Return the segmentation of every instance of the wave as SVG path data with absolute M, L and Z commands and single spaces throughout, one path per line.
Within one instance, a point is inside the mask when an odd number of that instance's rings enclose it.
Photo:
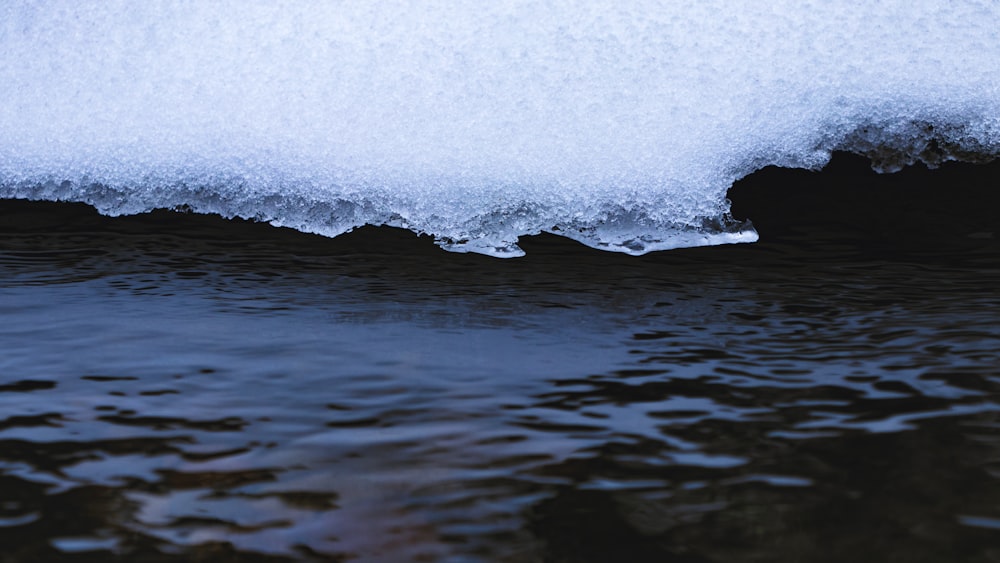
M 879 170 L 892 171 L 916 161 L 987 160 L 1000 153 L 1000 4 L 976 2 L 774 2 L 708 1 L 682 7 L 669 2 L 470 2 L 258 2 L 7 3 L 0 13 L 0 197 L 86 202 L 109 216 L 166 208 L 248 218 L 333 237 L 366 224 L 396 226 L 431 235 L 447 250 L 503 256 L 519 256 L 518 236 L 552 232 L 597 248 L 634 254 L 679 247 L 755 241 L 751 223 L 732 219 L 726 193 L 733 182 L 767 165 L 821 169 L 835 150 L 865 154 Z

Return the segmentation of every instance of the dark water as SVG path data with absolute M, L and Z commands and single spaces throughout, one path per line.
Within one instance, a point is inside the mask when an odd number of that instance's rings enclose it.
M 5 201 L 0 206 L 0 560 L 5 561 L 713 561 L 1000 561 L 1000 221 L 1000 169 L 995 165 L 873 176 L 858 161 L 840 157 L 826 173 L 765 170 L 731 190 L 736 213 L 754 218 L 765 242 L 754 245 L 676 251 L 634 258 L 593 251 L 551 236 L 525 241 L 526 258 L 506 261 L 445 253 L 407 233 L 367 228 L 334 241 L 254 224 L 172 213 L 111 220 L 80 206 Z

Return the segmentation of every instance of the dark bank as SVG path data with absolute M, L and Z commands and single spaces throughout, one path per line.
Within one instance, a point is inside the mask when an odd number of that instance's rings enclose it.
M 428 238 L 392 229 L 366 227 L 334 240 L 253 223 L 171 212 L 110 219 L 74 203 L 0 202 L 0 541 L 3 561 L 907 561 L 996 561 L 1000 556 L 1000 254 L 998 164 L 909 168 L 892 175 L 875 175 L 863 159 L 839 154 L 823 172 L 765 168 L 730 189 L 734 216 L 752 219 L 762 238 L 758 244 L 679 250 L 632 257 L 597 251 L 549 234 L 522 240 L 526 257 L 508 261 L 442 252 Z

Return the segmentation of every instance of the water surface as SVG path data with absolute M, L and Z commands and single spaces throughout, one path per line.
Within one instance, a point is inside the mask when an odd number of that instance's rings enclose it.
M 731 190 L 735 213 L 756 218 L 763 243 L 627 257 L 602 253 L 550 235 L 523 240 L 528 256 L 510 261 L 446 253 L 406 231 L 366 228 L 334 240 L 243 222 L 166 212 L 109 220 L 80 205 L 8 201 L 0 203 L 0 536 L 5 561 L 612 561 L 996 561 L 1000 556 L 1000 274 L 995 166 L 874 177 L 855 161 L 842 158 L 825 174 L 768 170 Z

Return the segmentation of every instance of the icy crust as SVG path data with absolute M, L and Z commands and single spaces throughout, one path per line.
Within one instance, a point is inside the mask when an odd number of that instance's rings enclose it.
M 516 257 L 524 254 L 517 245 L 518 237 L 546 232 L 568 237 L 593 248 L 639 255 L 653 251 L 687 247 L 752 242 L 758 238 L 750 222 L 732 219 L 724 196 L 732 181 L 718 185 L 717 198 L 694 208 L 708 211 L 677 221 L 690 197 L 678 188 L 677 200 L 645 201 L 635 191 L 624 198 L 593 198 L 589 201 L 563 198 L 512 203 L 505 200 L 502 189 L 491 195 L 492 206 L 482 206 L 481 200 L 464 200 L 461 193 L 446 206 L 432 205 L 417 198 L 371 197 L 379 190 L 343 189 L 308 178 L 248 178 L 237 173 L 147 172 L 137 179 L 113 182 L 97 181 L 87 174 L 77 176 L 27 171 L 28 165 L 4 167 L 0 195 L 10 198 L 88 203 L 104 214 L 114 216 L 168 209 L 250 219 L 333 237 L 363 225 L 387 225 L 433 236 L 440 247 L 453 252 L 473 252 L 499 257 Z M 826 140 L 826 145 L 766 160 L 753 160 L 730 174 L 734 181 L 766 165 L 820 169 L 835 151 L 847 151 L 869 157 L 875 171 L 893 172 L 918 162 L 934 167 L 946 161 L 987 162 L 1000 155 L 1000 130 L 995 119 L 961 124 L 920 119 L 889 124 L 870 122 L 843 133 L 833 128 L 815 133 Z
M 473 252 L 498 257 L 518 257 L 524 254 L 517 244 L 520 236 L 547 232 L 571 238 L 594 248 L 637 255 L 657 250 L 756 241 L 758 237 L 749 222 L 733 220 L 726 211 L 680 223 L 664 212 L 670 205 L 618 201 L 593 203 L 537 201 L 511 205 L 496 197 L 497 203 L 486 212 L 463 203 L 425 214 L 420 211 L 426 204 L 356 195 L 337 195 L 336 190 L 303 190 L 302 185 L 312 186 L 312 182 L 266 183 L 260 187 L 243 178 L 191 177 L 182 183 L 150 176 L 134 183 L 112 183 L 93 181 L 88 175 L 74 181 L 51 175 L 47 180 L 27 179 L 0 184 L 0 196 L 8 198 L 89 203 L 104 215 L 115 216 L 141 213 L 159 209 L 220 215 L 229 218 L 238 217 L 333 237 L 363 225 L 381 225 L 398 227 L 433 236 L 440 247 L 453 252 Z M 282 185 L 285 189 L 273 190 L 274 185 Z M 728 203 L 721 200 L 720 210 Z
M 966 1 L 803 2 L 789 1 L 620 2 L 444 1 L 367 3 L 150 2 L 138 3 L 11 2 L 0 6 L 0 197 L 87 202 L 109 216 L 167 208 L 248 218 L 334 237 L 364 224 L 396 226 L 431 235 L 447 250 L 516 257 L 518 237 L 550 231 L 596 248 L 635 254 L 671 248 L 757 240 L 752 225 L 731 218 L 725 191 L 737 180 L 767 165 L 820 169 L 837 149 L 867 155 L 877 170 L 891 171 L 920 160 L 932 165 L 951 159 L 982 161 L 1000 154 L 1000 3 Z
M 946 161 L 958 161 L 972 163 L 987 163 L 1000 156 L 1000 139 L 998 119 L 981 119 L 962 124 L 926 121 L 906 121 L 887 127 L 870 125 L 857 127 L 836 148 L 868 157 L 874 170 L 884 173 L 896 172 L 907 166 L 920 162 L 933 169 Z

